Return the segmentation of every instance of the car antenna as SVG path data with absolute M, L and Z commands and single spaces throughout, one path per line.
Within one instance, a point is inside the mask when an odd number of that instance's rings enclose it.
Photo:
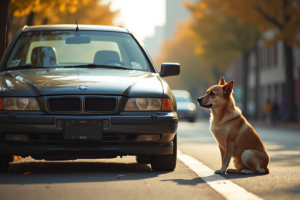
M 76 29 L 75 31 L 78 31 L 79 30 L 77 20 L 77 11 L 76 9 L 75 15 L 76 21 L 76 26 L 77 24 Z

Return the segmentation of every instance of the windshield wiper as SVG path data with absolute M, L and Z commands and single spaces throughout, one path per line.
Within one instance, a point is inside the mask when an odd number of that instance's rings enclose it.
M 103 68 L 118 69 L 131 70 L 131 68 L 124 67 L 118 66 L 102 65 L 90 64 L 86 64 L 88 65 L 81 65 L 67 66 L 63 67 L 66 68 L 86 68 L 84 67 L 91 68 Z
M 26 65 L 23 65 L 19 66 L 8 68 L 8 70 L 12 70 L 25 69 L 33 69 L 48 68 L 52 68 L 50 67 L 36 66 Z

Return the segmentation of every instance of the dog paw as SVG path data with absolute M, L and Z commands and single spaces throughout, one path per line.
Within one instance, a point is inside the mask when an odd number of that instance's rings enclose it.
M 217 170 L 216 169 L 215 174 L 225 174 L 225 170 Z
M 240 173 L 246 175 L 253 174 L 255 173 L 251 170 L 250 170 L 245 169 L 240 172 Z

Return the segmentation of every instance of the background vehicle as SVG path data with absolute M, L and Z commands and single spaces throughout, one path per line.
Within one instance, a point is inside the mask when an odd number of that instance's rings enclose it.
M 0 171 L 6 171 L 13 155 L 25 157 L 30 156 L 35 159 L 56 160 L 63 160 L 83 158 L 113 158 L 118 156 L 135 155 L 145 155 L 150 157 L 151 165 L 154 170 L 173 170 L 176 166 L 176 132 L 178 124 L 176 100 L 168 85 L 161 77 L 178 75 L 181 71 L 178 63 L 162 63 L 162 72 L 158 73 L 144 47 L 124 28 L 99 26 L 79 25 L 50 25 L 25 27 L 18 33 L 6 52 L 1 64 L 0 123 Z
M 177 110 L 178 118 L 181 119 L 186 119 L 191 122 L 194 122 L 196 118 L 196 106 L 193 102 L 191 96 L 189 92 L 185 90 L 172 90 L 176 98 L 177 104 Z

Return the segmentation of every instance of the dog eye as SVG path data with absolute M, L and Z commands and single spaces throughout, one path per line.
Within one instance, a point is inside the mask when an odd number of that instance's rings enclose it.
M 211 96 L 215 95 L 215 93 L 211 91 L 210 94 Z

